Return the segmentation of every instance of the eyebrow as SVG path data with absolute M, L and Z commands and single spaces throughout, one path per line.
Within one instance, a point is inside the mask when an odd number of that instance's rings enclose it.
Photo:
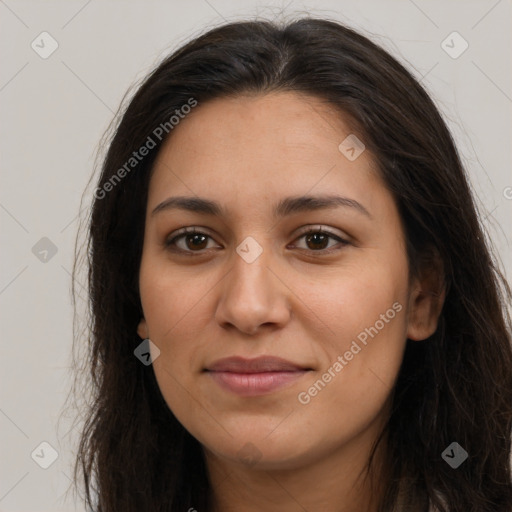
M 282 218 L 296 213 L 320 210 L 323 209 L 334 209 L 340 207 L 347 207 L 352 208 L 371 219 L 373 218 L 367 209 L 360 203 L 353 199 L 335 195 L 322 195 L 320 196 L 294 196 L 284 198 L 278 202 L 274 208 L 273 212 L 274 218 Z M 169 197 L 154 208 L 151 214 L 153 216 L 160 212 L 177 209 L 214 216 L 227 216 L 223 207 L 215 201 L 193 196 L 178 196 L 174 197 Z

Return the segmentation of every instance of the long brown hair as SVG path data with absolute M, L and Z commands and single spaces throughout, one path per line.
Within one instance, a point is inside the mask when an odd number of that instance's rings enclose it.
M 227 23 L 194 39 L 163 60 L 140 85 L 122 113 L 109 142 L 90 213 L 87 242 L 82 254 L 88 264 L 89 319 L 85 379 L 75 389 L 91 395 L 79 444 L 74 477 L 84 483 L 86 504 L 97 512 L 118 512 L 208 510 L 208 480 L 200 444 L 182 427 L 164 401 L 151 366 L 144 366 L 133 354 L 141 341 L 135 330 L 142 314 L 138 285 L 148 187 L 153 163 L 165 138 L 152 137 L 156 146 L 128 172 L 118 172 L 155 131 L 193 98 L 199 105 L 212 99 L 249 92 L 296 91 L 322 99 L 356 122 L 389 190 L 393 193 L 404 225 L 410 270 L 414 276 L 434 251 L 442 261 L 448 291 L 436 333 L 424 342 L 408 342 L 393 396 L 392 412 L 385 431 L 390 456 L 386 471 L 391 478 L 380 511 L 395 510 L 400 486 L 406 481 L 413 494 L 444 512 L 512 511 L 512 489 L 510 461 L 512 418 L 512 357 L 509 314 L 510 290 L 492 257 L 456 147 L 442 117 L 421 85 L 397 60 L 367 38 L 335 21 L 304 18 L 283 25 L 266 21 Z M 455 441 L 468 452 L 468 459 L 455 470 L 442 458 L 442 452 Z

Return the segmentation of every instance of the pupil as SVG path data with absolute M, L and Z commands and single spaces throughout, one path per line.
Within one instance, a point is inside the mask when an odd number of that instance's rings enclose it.
M 316 233 L 314 234 L 308 235 L 307 240 L 308 242 L 313 241 L 313 244 L 318 244 L 320 242 L 322 250 L 326 245 L 327 244 L 323 243 L 327 241 L 327 236 L 321 233 Z
M 195 234 L 193 234 L 189 236 L 188 241 L 193 240 L 192 245 L 196 247 L 197 248 L 202 248 L 204 247 L 199 247 L 196 243 L 200 237 L 201 238 L 203 239 L 201 243 L 200 241 L 199 244 L 204 244 L 206 237 L 205 235 Z

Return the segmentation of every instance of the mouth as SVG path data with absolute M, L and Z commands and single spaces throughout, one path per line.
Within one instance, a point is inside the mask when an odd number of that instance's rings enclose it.
M 241 396 L 257 396 L 272 393 L 290 386 L 313 369 L 276 357 L 265 356 L 254 359 L 246 359 L 239 357 L 233 357 L 219 360 L 204 370 L 222 389 Z

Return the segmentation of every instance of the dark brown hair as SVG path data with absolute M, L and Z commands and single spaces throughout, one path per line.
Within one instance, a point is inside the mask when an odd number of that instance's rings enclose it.
M 390 476 L 380 511 L 396 510 L 398 491 L 405 483 L 411 494 L 445 512 L 511 512 L 512 490 L 510 461 L 512 417 L 512 357 L 509 316 L 506 309 L 511 293 L 490 253 L 464 169 L 451 136 L 432 100 L 415 78 L 388 53 L 362 35 L 334 21 L 304 18 L 286 24 L 258 21 L 229 23 L 211 30 L 181 47 L 157 66 L 142 83 L 121 114 L 104 159 L 91 211 L 86 250 L 90 307 L 90 320 L 86 363 L 87 380 L 78 393 L 91 392 L 75 466 L 75 481 L 81 471 L 88 505 L 97 512 L 119 512 L 208 510 L 208 481 L 201 446 L 176 419 L 162 397 L 151 365 L 145 367 L 133 354 L 141 341 L 136 331 L 142 313 L 138 284 L 148 187 L 152 167 L 164 137 L 135 167 L 113 183 L 112 178 L 155 131 L 192 98 L 200 105 L 212 99 L 241 94 L 263 94 L 273 91 L 293 91 L 319 98 L 353 120 L 397 204 L 405 231 L 410 274 L 415 276 L 433 252 L 441 259 L 448 291 L 436 333 L 423 343 L 409 340 L 392 398 L 392 410 L 385 432 L 389 458 L 385 472 Z M 454 440 L 468 452 L 468 460 L 453 470 L 440 455 Z

